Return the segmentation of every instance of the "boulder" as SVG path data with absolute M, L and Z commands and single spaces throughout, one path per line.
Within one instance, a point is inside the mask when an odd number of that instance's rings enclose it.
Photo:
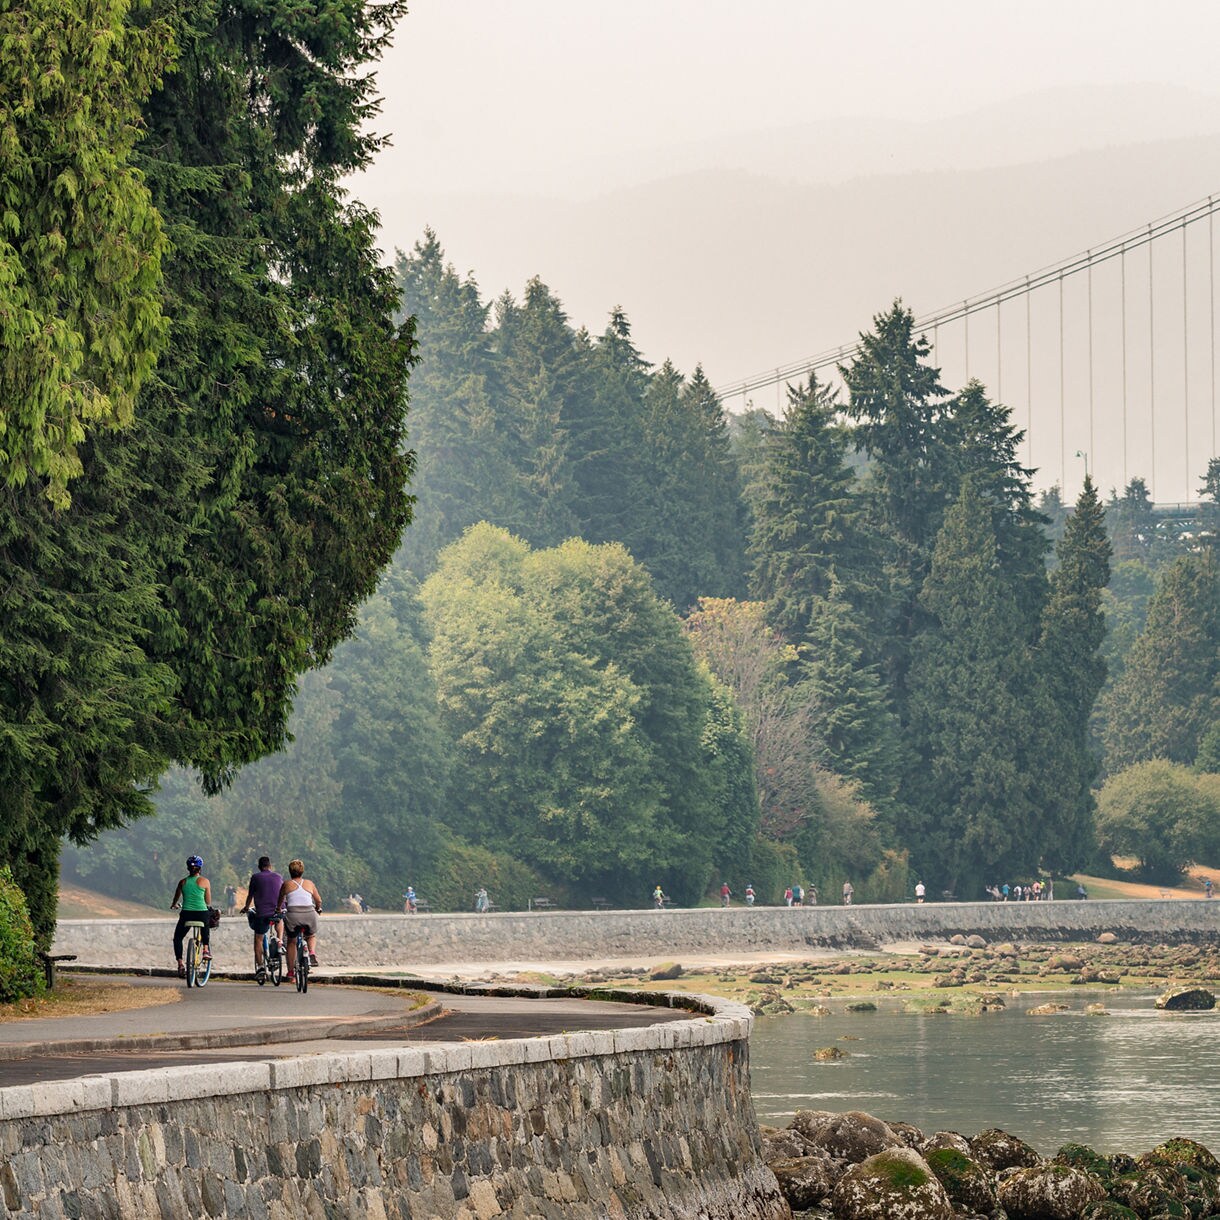
M 1054 1162 L 1091 1173 L 1103 1182 L 1112 1176 L 1113 1170 L 1109 1159 L 1088 1146 L 1069 1142 L 1061 1147 L 1054 1158 Z
M 932 1150 L 949 1148 L 954 1149 L 966 1156 L 970 1156 L 970 1147 L 969 1140 L 957 1132 L 947 1131 L 938 1131 L 924 1141 L 924 1147 L 916 1149 L 926 1156 Z
M 1085 1011 L 1086 1015 L 1095 1016 L 1107 1016 L 1111 1015 L 1102 1003 L 1091 1003 L 1086 1006 Z
M 967 944 L 967 940 L 965 936 L 961 934 L 955 934 L 949 938 L 949 943 L 954 946 L 965 947 Z
M 1011 1220 L 1077 1220 L 1088 1205 L 1104 1200 L 1107 1192 L 1096 1178 L 1081 1169 L 1052 1162 L 1047 1164 L 1017 1169 L 1000 1180 L 997 1192 L 999 1202 Z
M 776 1178 L 782 1194 L 792 1208 L 797 1211 L 816 1207 L 832 1192 L 840 1175 L 829 1158 L 822 1154 L 814 1154 L 769 1162 L 768 1166 Z
M 871 1001 L 866 1000 L 849 1003 L 846 1009 L 851 1012 L 873 1012 L 877 1011 L 877 1005 Z
M 1074 973 L 1082 970 L 1085 964 L 1082 958 L 1075 954 L 1067 952 L 1061 952 L 1050 957 L 1046 963 L 1046 968 L 1053 972 Z
M 971 1156 L 997 1172 L 1009 1168 L 1027 1168 L 1039 1165 L 1041 1160 L 1037 1152 L 1027 1143 L 999 1129 L 987 1129 L 974 1137 L 970 1142 Z
M 1090 1204 L 1081 1215 L 1081 1220 L 1140 1220 L 1139 1214 L 1122 1204 L 1110 1199 L 1106 1199 L 1099 1202 Z
M 1070 1005 L 1060 1002 L 1047 1002 L 1031 1008 L 1027 1010 L 1027 1015 L 1050 1015 L 1068 1010 Z
M 925 1152 L 925 1159 L 944 1189 L 955 1211 L 975 1215 L 990 1215 L 998 1205 L 994 1175 L 957 1146 L 941 1145 Z M 956 1134 L 942 1132 L 932 1138 Z M 966 1140 L 956 1136 L 964 1145 Z
M 976 949 L 981 949 L 986 948 L 987 942 L 981 935 L 973 934 L 966 938 L 966 945 L 971 948 Z
M 1204 1011 L 1213 1009 L 1216 1003 L 1215 994 L 1204 988 L 1180 987 L 1167 991 L 1156 999 L 1155 1006 L 1159 1009 L 1170 1011 Z
M 1109 1185 L 1109 1197 L 1126 1205 L 1143 1217 L 1186 1217 L 1190 1215 L 1186 1202 L 1189 1192 L 1186 1179 L 1171 1166 L 1157 1165 L 1153 1166 L 1141 1166 L 1114 1179 Z
M 822 1062 L 827 1062 L 840 1060 L 848 1057 L 848 1052 L 836 1046 L 827 1046 L 815 1050 L 813 1057 L 815 1061 Z
M 922 1130 L 912 1124 L 899 1121 L 887 1120 L 887 1124 L 891 1129 L 906 1146 L 922 1154 L 926 1138 Z
M 679 978 L 684 972 L 683 966 L 676 963 L 667 963 L 653 969 L 648 977 L 653 981 L 665 981 Z
M 794 1158 L 809 1155 L 812 1147 L 801 1134 L 791 1128 L 775 1128 L 765 1124 L 760 1124 L 759 1129 L 762 1146 L 763 1160 L 768 1163 L 777 1160 Z
M 884 1122 L 865 1113 L 852 1111 L 841 1113 L 818 1111 L 798 1111 L 789 1125 L 803 1134 L 815 1149 L 820 1149 L 833 1158 L 856 1164 L 875 1154 L 891 1149 L 905 1147 L 903 1140 Z
M 831 1197 L 831 1209 L 838 1220 L 952 1220 L 953 1208 L 945 1189 L 920 1155 L 905 1146 L 880 1152 L 849 1168 L 835 1187 Z
M 1177 1137 L 1164 1142 L 1152 1150 L 1148 1155 L 1148 1159 L 1178 1166 L 1189 1166 L 1207 1173 L 1220 1175 L 1220 1161 L 1203 1145 L 1189 1138 Z
M 1107 931 L 1099 934 L 1096 938 L 1096 943 L 1103 944 L 1112 944 L 1118 941 L 1118 936 L 1112 932 Z

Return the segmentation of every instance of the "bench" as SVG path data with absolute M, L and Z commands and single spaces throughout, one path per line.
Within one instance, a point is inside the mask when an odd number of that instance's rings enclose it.
M 77 954 L 66 954 L 52 955 L 40 951 L 37 955 L 44 967 L 46 985 L 49 990 L 53 990 L 55 984 L 57 963 L 65 961 L 73 961 L 77 959 Z
M 558 909 L 556 903 L 548 897 L 536 897 L 530 900 L 529 904 L 530 910 L 553 910 Z
M 595 910 L 604 911 L 612 909 L 612 903 L 606 897 L 595 897 L 590 900 Z
M 416 913 L 430 913 L 431 909 L 429 900 L 417 898 L 415 901 L 415 909 Z

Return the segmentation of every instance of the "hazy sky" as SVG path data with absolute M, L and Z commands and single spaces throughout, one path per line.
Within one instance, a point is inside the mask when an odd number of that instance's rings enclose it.
M 1216 49 L 1220 44 L 1220 5 L 1211 0 L 1184 0 L 1154 5 L 1147 0 L 987 0 L 749 0 L 620 0 L 614 6 L 571 0 L 415 0 L 380 73 L 385 123 L 410 151 L 413 177 L 426 177 L 430 190 L 524 188 L 536 173 L 546 178 L 566 158 L 595 150 L 614 160 L 624 151 L 845 116 L 937 119 L 1055 85 L 1157 82 L 1214 92 L 1217 88 Z
M 430 224 L 460 272 L 473 272 L 486 299 L 540 275 L 564 302 L 574 323 L 600 333 L 611 306 L 624 306 L 643 355 L 690 372 L 700 361 L 716 386 L 849 342 L 897 295 L 921 315 L 1065 258 L 1220 190 L 1220 4 L 1214 0 L 1022 0 L 1018 3 L 972 0 L 621 0 L 613 6 L 578 0 L 415 0 L 378 72 L 385 107 L 376 126 L 395 141 L 351 189 L 382 216 L 384 250 L 409 249 Z M 1041 485 L 1062 476 L 1069 492 L 1084 470 L 1074 451 L 1087 448 L 1105 487 L 1142 472 L 1160 498 L 1185 498 L 1206 462 L 1220 411 L 1199 328 L 1208 271 L 1197 262 L 1209 231 L 1193 229 L 1189 421 L 1161 436 L 1167 404 L 1182 400 L 1182 339 L 1165 325 L 1182 314 L 1182 273 L 1167 242 L 1157 276 L 1157 340 L 1126 352 L 1098 337 L 1096 378 L 1082 365 L 1079 327 L 1065 366 L 1056 353 L 1056 301 L 1046 293 L 1031 324 L 1045 333 L 1026 384 L 1014 377 L 1027 359 L 1014 317 L 1004 396 L 1030 434 Z M 1130 428 L 1085 419 L 1084 394 L 1116 401 L 1121 367 Z M 948 384 L 978 375 L 994 389 L 1001 360 L 969 369 L 942 332 Z M 1117 286 L 1098 314 L 1115 314 Z M 778 407 L 780 395 L 763 392 L 761 405 Z

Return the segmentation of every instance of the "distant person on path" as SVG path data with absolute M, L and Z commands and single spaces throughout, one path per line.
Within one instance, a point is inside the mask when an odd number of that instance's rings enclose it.
M 1004 883 L 1001 887 L 1002 901 L 1007 902 L 1009 899 L 1010 891 L 1010 887 L 1008 883 Z
M 808 900 L 808 904 L 815 906 L 819 904 L 818 891 L 816 885 L 810 885 L 807 895 Z
M 304 928 L 307 934 L 307 947 L 311 966 L 318 966 L 316 947 L 318 925 L 317 918 L 322 910 L 322 901 L 314 883 L 304 877 L 304 864 L 300 859 L 295 859 L 289 862 L 289 878 L 283 882 L 279 895 L 278 907 L 284 911 L 285 937 L 287 952 L 287 977 L 290 982 L 295 980 L 296 946 L 294 934 L 298 928 Z
M 925 900 L 926 888 L 923 882 L 919 880 L 915 887 L 915 896 L 917 904 L 922 904 Z
M 186 861 L 187 875 L 178 882 L 170 906 L 170 910 L 180 910 L 173 938 L 173 945 L 179 977 L 185 977 L 186 972 L 183 956 L 183 946 L 188 922 L 202 923 L 203 958 L 210 959 L 210 921 L 208 913 L 211 901 L 210 881 L 202 875 L 203 860 L 198 856 L 192 855 Z
M 725 908 L 729 907 L 732 892 L 726 881 L 722 883 L 720 892 L 721 906 Z
M 1043 895 L 1045 901 L 1052 901 L 1054 897 L 1053 886 L 1053 878 L 1047 880 L 1044 886 Z
M 404 895 L 404 913 L 414 914 L 417 910 L 417 897 L 412 885 L 408 885 L 407 890 Z
M 785 891 L 784 898 L 786 906 L 792 907 L 794 895 L 792 887 L 788 886 Z
M 230 884 L 225 887 L 226 911 L 227 915 L 231 917 L 236 913 L 237 890 L 235 886 Z
M 664 909 L 665 896 L 662 888 L 659 883 L 654 889 L 652 896 L 653 900 L 653 904 L 656 909 L 660 910 Z
M 1205 899 L 1212 899 L 1213 884 L 1210 878 L 1204 877 L 1202 880 L 1205 895 Z
M 755 901 L 755 891 L 752 885 L 747 885 L 745 892 L 745 899 L 748 906 L 753 906 Z
M 843 905 L 848 906 L 852 905 L 854 893 L 854 889 L 850 881 L 845 881 L 843 887 L 842 893 L 843 899 Z
M 1078 883 L 1076 889 L 1076 895 L 1079 900 L 1083 900 L 1087 899 L 1087 891 L 1083 884 Z
M 475 907 L 476 912 L 482 914 L 487 912 L 489 903 L 488 891 L 483 887 L 480 887 L 476 894 Z
M 793 886 L 793 905 L 798 907 L 803 906 L 804 900 L 804 890 L 799 883 Z
M 263 956 L 263 935 L 270 928 L 274 928 L 275 936 L 272 946 L 273 952 L 279 952 L 279 920 L 277 915 L 280 891 L 284 882 L 282 875 L 272 869 L 270 857 L 264 855 L 258 859 L 258 870 L 249 879 L 245 901 L 241 909 L 253 933 L 254 970 L 256 979 L 265 974 L 266 966 Z
M 1020 884 L 1017 884 L 1013 886 L 1012 892 L 1013 900 L 1019 902 L 1022 900 L 1023 892 L 1022 888 Z

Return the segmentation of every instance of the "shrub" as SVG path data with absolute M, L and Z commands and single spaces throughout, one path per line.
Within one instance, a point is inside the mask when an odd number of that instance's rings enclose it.
M 38 993 L 43 988 L 43 973 L 37 960 L 34 933 L 24 894 L 13 880 L 10 870 L 6 867 L 0 870 L 0 1002 L 12 1002 Z

